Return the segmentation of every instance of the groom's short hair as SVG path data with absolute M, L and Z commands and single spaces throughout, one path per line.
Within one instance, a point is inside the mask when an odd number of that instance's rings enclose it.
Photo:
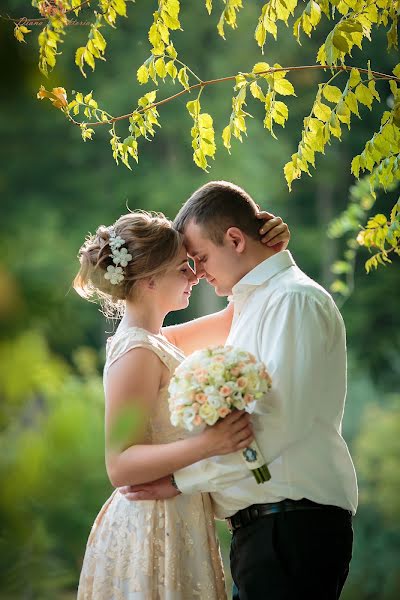
M 213 181 L 204 185 L 194 192 L 181 208 L 174 221 L 174 228 L 183 233 L 188 224 L 192 221 L 201 226 L 209 239 L 217 245 L 222 245 L 224 236 L 229 227 L 237 227 L 250 237 L 256 240 L 260 240 L 259 235 L 260 222 L 257 218 L 258 207 L 250 195 L 237 185 L 224 181 Z

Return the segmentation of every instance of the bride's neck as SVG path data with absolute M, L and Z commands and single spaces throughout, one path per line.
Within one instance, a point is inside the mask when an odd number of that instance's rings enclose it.
M 147 301 L 137 302 L 133 302 L 127 301 L 126 303 L 124 315 L 118 327 L 124 329 L 131 327 L 140 327 L 152 333 L 159 334 L 166 315 L 159 307 L 153 305 L 145 299 Z

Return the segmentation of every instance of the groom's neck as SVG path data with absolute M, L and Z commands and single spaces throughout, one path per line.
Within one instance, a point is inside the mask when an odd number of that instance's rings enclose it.
M 264 261 L 278 253 L 277 251 L 272 248 L 265 245 L 260 242 L 250 240 L 248 243 L 245 259 L 246 261 L 247 272 L 249 272 Z

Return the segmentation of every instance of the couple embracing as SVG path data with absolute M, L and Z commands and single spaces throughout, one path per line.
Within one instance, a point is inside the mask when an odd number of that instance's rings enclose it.
M 123 216 L 111 227 L 100 226 L 95 235 L 88 237 L 79 252 L 81 267 L 73 285 L 85 298 L 99 297 L 106 309 L 120 312 L 121 320 L 115 334 L 108 340 L 104 372 L 107 473 L 115 490 L 98 514 L 88 540 L 78 591 L 78 600 L 225 600 L 226 591 L 213 518 L 225 519 L 232 533 L 231 556 L 234 600 L 338 600 L 348 573 L 352 550 L 352 515 L 356 512 L 357 488 L 353 464 L 341 432 L 346 390 L 346 344 L 343 320 L 330 294 L 299 269 L 286 247 L 290 236 L 287 226 L 278 218 L 262 212 L 248 194 L 236 185 L 222 181 L 208 183 L 192 194 L 171 224 L 163 215 L 136 211 Z M 266 365 L 274 383 L 271 394 L 273 409 L 266 415 L 237 411 L 194 436 L 170 424 L 167 385 L 177 366 L 194 350 L 225 343 L 251 352 Z M 176 326 L 162 327 L 167 313 L 187 307 L 192 287 L 205 277 L 218 295 L 231 299 L 225 310 Z M 238 453 L 255 438 L 272 474 L 270 481 L 258 485 Z M 133 413 L 136 421 L 128 434 L 122 426 Z

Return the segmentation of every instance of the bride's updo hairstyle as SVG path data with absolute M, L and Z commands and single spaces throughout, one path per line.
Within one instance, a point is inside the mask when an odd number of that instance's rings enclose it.
M 124 311 L 125 301 L 135 299 L 138 288 L 137 283 L 141 280 L 163 274 L 176 259 L 183 245 L 183 236 L 174 229 L 172 222 L 161 213 L 156 213 L 144 211 L 134 211 L 120 217 L 111 227 L 100 225 L 94 235 L 88 235 L 78 254 L 80 269 L 74 280 L 73 285 L 78 294 L 90 301 L 97 301 L 101 303 L 104 315 L 108 317 L 121 317 Z M 121 251 L 124 247 L 131 256 L 129 262 L 122 268 L 123 280 L 115 283 L 105 277 L 108 267 L 114 267 L 112 242 L 116 235 L 124 240 Z

